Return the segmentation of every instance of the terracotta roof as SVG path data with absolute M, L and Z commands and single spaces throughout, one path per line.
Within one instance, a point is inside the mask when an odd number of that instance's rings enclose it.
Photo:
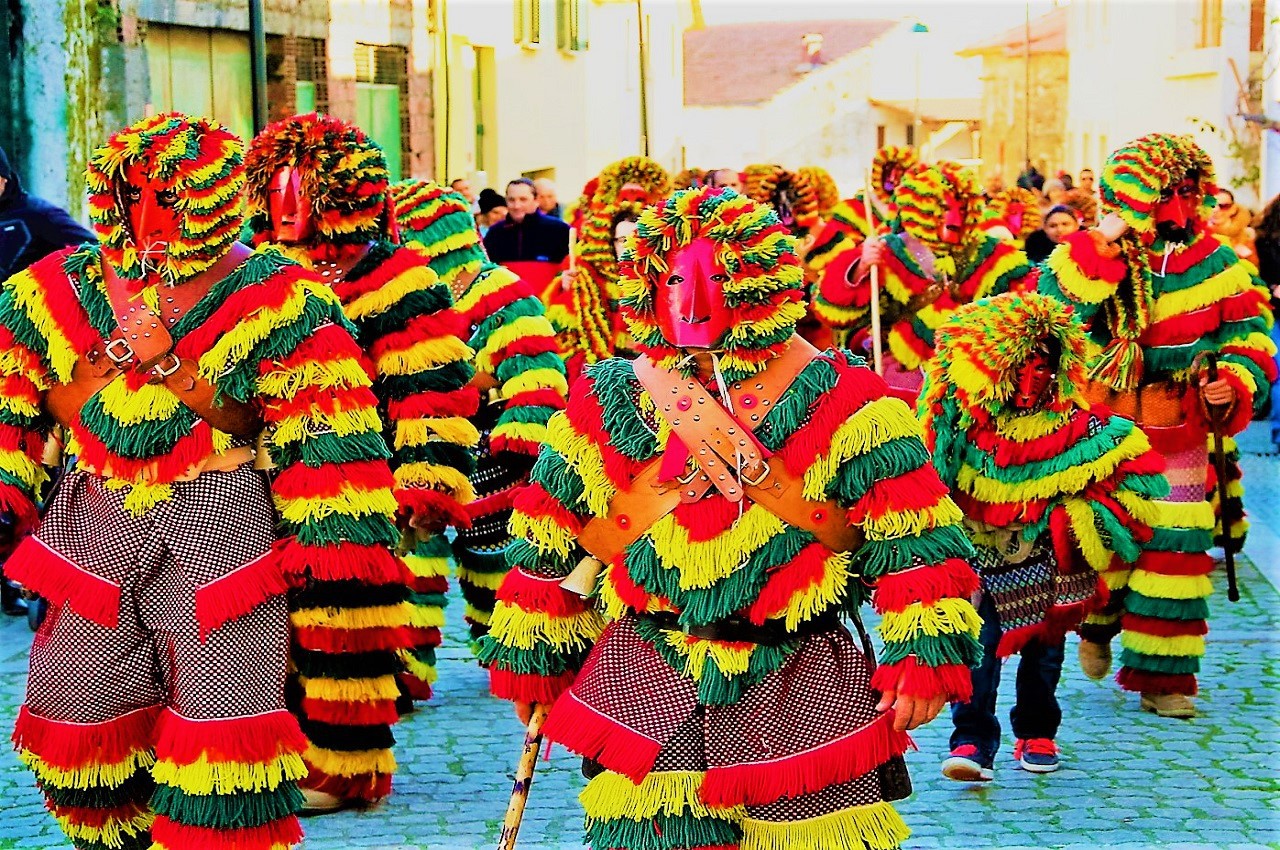
M 720 25 L 685 32 L 683 44 L 684 64 L 684 103 L 689 106 L 727 106 L 756 104 L 767 101 L 802 78 L 804 73 L 797 70 L 804 60 L 803 35 L 815 33 L 822 35 L 821 60 L 827 65 L 866 47 L 899 23 L 891 20 L 818 20 L 811 21 L 758 22 Z
M 1067 46 L 1068 8 L 1057 9 L 1030 22 L 1030 52 L 1035 54 L 1059 52 L 1066 52 Z M 1019 25 L 989 39 L 958 51 L 959 56 L 975 56 L 995 52 L 1002 52 L 1010 56 L 1021 56 L 1026 52 L 1027 38 L 1027 26 Z

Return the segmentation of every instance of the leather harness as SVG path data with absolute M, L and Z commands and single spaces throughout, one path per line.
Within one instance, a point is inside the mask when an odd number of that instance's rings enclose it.
M 224 395 L 218 398 L 216 387 L 199 375 L 197 362 L 176 356 L 170 330 L 220 281 L 252 253 L 247 247 L 237 244 L 216 265 L 186 283 L 161 289 L 161 316 L 157 314 L 104 259 L 101 264 L 106 293 L 118 325 L 106 340 L 100 340 L 79 358 L 74 365 L 71 382 L 50 387 L 46 395 L 46 408 L 61 425 L 70 428 L 89 399 L 130 370 L 151 374 L 149 384 L 163 384 L 187 407 L 217 430 L 246 439 L 255 438 L 265 425 L 261 412 L 255 405 L 243 403 Z
M 848 525 L 844 509 L 833 501 L 813 501 L 803 497 L 803 478 L 791 474 L 782 463 L 769 463 L 769 452 L 753 434 L 774 404 L 819 351 L 799 336 L 793 336 L 783 354 L 757 375 L 728 387 L 733 410 L 741 412 L 742 419 L 711 396 L 701 383 L 657 366 L 646 355 L 635 360 L 635 374 L 673 430 L 665 454 L 642 467 L 629 488 L 619 491 L 611 501 L 606 517 L 594 517 L 585 524 L 578 542 L 597 559 L 607 564 L 682 502 L 697 502 L 713 487 L 733 503 L 747 497 L 793 527 L 805 529 L 833 551 L 853 551 L 863 540 L 859 530 Z M 693 469 L 686 471 L 690 459 Z

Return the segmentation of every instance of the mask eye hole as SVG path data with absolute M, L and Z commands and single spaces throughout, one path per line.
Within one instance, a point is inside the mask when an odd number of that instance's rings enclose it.
M 176 192 L 170 189 L 157 191 L 156 196 L 157 202 L 162 206 L 168 208 L 172 208 L 176 206 L 178 201 L 178 196 Z
M 666 279 L 666 285 L 671 286 L 675 286 L 679 284 L 684 282 L 684 278 L 679 275 L 672 275 Z
M 718 283 L 725 283 L 729 281 L 729 276 L 726 274 L 716 274 L 711 277 L 711 281 Z

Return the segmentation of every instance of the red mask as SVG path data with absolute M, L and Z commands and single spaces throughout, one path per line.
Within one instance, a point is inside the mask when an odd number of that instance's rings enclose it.
M 1024 215 L 1024 206 L 1020 203 L 1011 203 L 1008 208 L 1008 212 L 1006 218 L 1009 229 L 1015 237 L 1021 232 Z
M 644 204 L 648 204 L 649 202 L 647 190 L 641 185 L 633 182 L 630 182 L 623 185 L 618 191 L 616 202 L 618 204 L 630 202 L 638 202 Z
M 145 165 L 133 161 L 124 168 L 125 185 L 121 186 L 121 200 L 127 215 L 133 244 L 146 265 L 157 266 L 164 259 L 169 243 L 180 241 L 182 219 L 177 207 L 179 198 L 166 182 L 149 173 Z
M 1015 389 L 1013 404 L 1016 409 L 1025 410 L 1035 409 L 1041 404 L 1054 376 L 1053 369 L 1046 354 L 1038 350 L 1032 352 L 1027 359 L 1015 372 Z
M 273 237 L 277 241 L 285 243 L 301 243 L 307 241 L 316 233 L 310 205 L 302 191 L 300 173 L 291 166 L 285 166 L 274 174 L 268 188 L 268 209 Z
M 963 235 L 964 219 L 960 201 L 953 195 L 947 194 L 944 199 L 944 213 L 939 238 L 942 243 L 951 245 L 960 244 Z
M 895 166 L 886 171 L 881 184 L 883 191 L 886 196 L 892 196 L 893 193 L 901 179 L 903 172 L 902 168 Z
M 716 257 L 716 242 L 706 237 L 698 237 L 691 244 L 674 250 L 669 258 L 669 269 L 658 284 L 655 295 L 655 311 L 659 328 L 667 342 L 679 348 L 713 349 L 719 347 L 733 324 L 733 314 L 725 300 L 724 287 L 730 278 L 723 264 Z
M 1163 190 L 1154 211 L 1157 224 L 1167 222 L 1176 228 L 1187 229 L 1195 219 L 1201 199 L 1198 182 L 1190 178 L 1186 178 L 1170 189 Z

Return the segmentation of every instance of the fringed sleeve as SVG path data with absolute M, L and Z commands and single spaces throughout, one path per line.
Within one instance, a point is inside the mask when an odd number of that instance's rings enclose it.
M 1252 271 L 1250 266 L 1235 259 L 1233 254 L 1227 258 L 1232 262 L 1225 271 L 1210 278 L 1201 286 L 1210 286 L 1217 291 L 1216 303 L 1221 313 L 1221 323 L 1214 338 L 1220 366 L 1220 377 L 1231 384 L 1238 398 L 1224 416 L 1226 433 L 1235 434 L 1245 429 L 1257 411 L 1262 410 L 1278 375 L 1275 360 L 1276 348 L 1269 335 L 1274 321 L 1266 285 Z M 1209 412 L 1201 402 L 1199 412 L 1208 430 Z M 1230 248 L 1223 246 L 1219 252 L 1231 252 Z
M 548 425 L 548 441 L 532 471 L 530 484 L 516 497 L 510 527 L 517 538 L 506 555 L 511 569 L 501 586 L 489 634 L 482 639 L 479 654 L 482 663 L 490 669 L 492 694 L 503 698 L 548 704 L 569 687 L 603 625 L 600 617 L 583 599 L 559 586 L 585 553 L 575 542 L 589 516 L 612 496 L 605 478 L 600 450 L 593 440 L 600 426 L 571 420 L 567 411 L 554 414 Z M 575 384 L 574 397 L 591 392 L 592 379 L 586 376 Z M 581 409 L 583 405 L 570 402 L 571 409 Z
M 1037 291 L 1074 305 L 1082 320 L 1087 323 L 1097 311 L 1102 303 L 1113 296 L 1127 272 L 1126 264 L 1119 256 L 1116 248 L 1107 244 L 1095 231 L 1078 231 L 1069 235 L 1054 250 L 1041 267 L 1037 284 Z
M 930 462 L 918 423 L 903 401 L 884 396 L 882 383 L 872 397 L 834 431 L 829 449 L 805 478 L 806 495 L 833 498 L 846 505 L 850 523 L 862 530 L 866 540 L 853 556 L 854 570 L 875 587 L 872 603 L 884 617 L 879 629 L 884 641 L 883 657 L 873 680 L 873 687 L 926 698 L 942 694 L 953 700 L 966 700 L 971 693 L 969 667 L 978 664 L 982 651 L 977 639 L 980 622 L 968 599 L 977 588 L 977 578 L 967 561 L 973 552 L 961 525 L 962 516 Z M 865 381 L 881 382 L 869 373 Z
M 469 478 L 474 463 L 472 451 L 480 436 L 469 418 L 477 411 L 477 393 L 471 386 L 473 353 L 461 338 L 466 332 L 466 322 L 453 307 L 450 292 L 429 267 L 421 252 L 403 247 L 396 250 L 373 272 L 335 287 L 343 301 L 344 311 L 357 328 L 356 338 L 374 367 L 374 390 L 388 423 L 396 497 L 403 512 L 433 515 L 461 525 L 468 522 L 462 506 L 475 498 Z
M 535 459 L 545 439 L 547 421 L 554 412 L 564 407 L 567 388 L 564 363 L 558 355 L 555 334 L 540 302 L 521 279 L 504 267 L 487 264 L 456 305 L 473 328 L 469 344 L 476 352 L 476 371 L 493 377 L 504 403 L 503 410 L 489 439 L 492 450 L 520 453 Z

